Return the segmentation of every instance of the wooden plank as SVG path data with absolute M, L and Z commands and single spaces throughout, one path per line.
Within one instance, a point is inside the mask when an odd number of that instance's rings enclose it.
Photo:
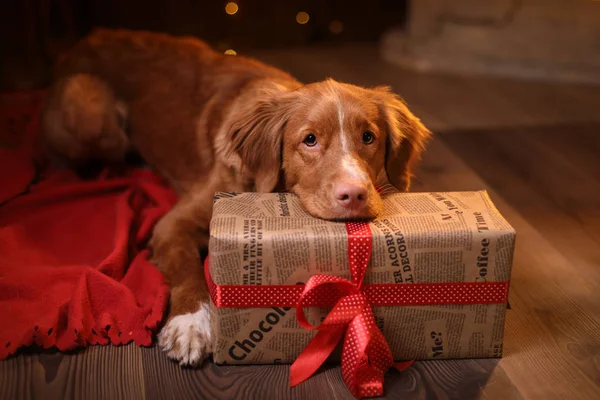
M 578 174 L 584 174 L 590 179 L 600 182 L 600 138 L 600 124 L 591 124 L 587 124 L 552 126 L 553 127 L 543 126 L 527 130 L 527 136 L 536 142 L 537 145 L 544 147 L 546 152 L 551 152 L 555 158 L 575 169 Z
M 501 133 L 494 131 L 455 133 L 439 137 L 492 187 L 525 216 L 532 225 L 536 226 L 553 245 L 576 266 L 580 272 L 585 271 L 593 278 L 585 286 L 590 288 L 591 282 L 600 282 L 600 271 L 597 267 L 600 257 L 600 185 L 591 175 L 589 171 L 581 172 L 574 168 L 555 151 L 543 145 L 541 138 L 529 138 L 528 131 L 516 130 L 506 130 Z M 573 129 L 570 134 L 572 138 L 577 138 L 577 132 Z
M 600 114 L 597 109 L 600 102 L 600 86 L 594 85 L 558 83 L 530 82 L 523 82 L 506 80 L 503 84 L 493 88 L 494 92 L 499 96 L 509 99 L 531 117 L 530 125 L 560 125 L 596 122 L 600 121 Z M 513 127 L 519 124 L 512 124 Z
M 593 141 L 590 136 L 584 137 L 577 127 L 567 128 L 571 142 L 565 143 L 560 147 L 550 146 L 546 136 L 555 137 L 565 133 L 552 134 L 553 129 L 545 129 L 548 135 L 540 134 L 536 136 L 517 134 L 524 140 L 517 146 L 508 146 L 517 156 L 521 156 L 521 160 L 528 170 L 532 172 L 534 185 L 532 187 L 555 204 L 567 215 L 576 221 L 592 240 L 582 239 L 597 251 L 586 251 L 595 266 L 600 258 L 600 157 L 596 157 L 595 161 L 579 159 L 578 154 L 584 154 L 576 145 L 581 139 L 589 147 L 598 146 L 597 139 Z M 501 138 L 506 146 L 510 137 Z M 569 157 L 564 154 L 571 153 Z
M 0 399 L 12 400 L 27 399 L 61 400 L 65 399 L 144 399 L 144 391 L 141 364 L 140 348 L 132 344 L 120 347 L 108 346 L 93 346 L 77 353 L 64 353 L 49 351 L 38 354 L 32 352 L 22 353 L 0 363 Z
M 597 361 L 600 350 L 600 300 L 598 292 L 600 281 L 591 266 L 584 269 L 564 256 L 546 237 L 546 232 L 531 224 L 521 212 L 527 211 L 505 199 L 511 195 L 512 186 L 504 191 L 497 191 L 479 175 L 481 171 L 472 167 L 462 160 L 439 140 L 433 143 L 424 159 L 415 190 L 437 191 L 452 190 L 474 190 L 487 189 L 495 203 L 503 214 L 516 229 L 518 238 L 510 292 L 510 301 L 512 308 L 507 314 L 504 350 L 504 357 L 498 365 L 526 399 L 588 399 L 600 397 L 600 371 Z M 518 178 L 503 171 L 503 167 L 487 155 L 483 155 L 490 168 L 496 173 Z M 496 386 L 486 387 L 482 390 L 482 397 L 499 398 Z M 548 218 L 562 211 L 554 209 L 543 212 Z M 464 138 L 454 144 L 462 146 L 467 142 Z M 454 135 L 443 136 L 445 141 L 454 139 Z M 468 155 L 473 158 L 473 152 L 469 150 Z M 564 231 L 565 236 L 571 235 L 569 231 Z
M 394 380 L 394 371 L 387 374 L 392 376 L 387 378 L 385 382 L 386 399 L 402 400 L 407 399 L 474 399 L 478 398 L 493 399 L 506 399 L 517 400 L 523 398 L 517 389 L 511 382 L 502 369 L 498 367 L 499 359 L 479 359 L 477 360 L 441 360 L 417 362 L 409 369 L 402 373 L 408 377 L 399 381 Z
M 183 399 L 202 398 L 237 399 L 262 399 L 267 398 L 292 399 L 327 398 L 338 400 L 353 398 L 343 382 L 339 366 L 326 366 L 307 381 L 292 389 L 288 388 L 289 376 L 289 365 L 248 366 L 217 366 L 209 362 L 198 369 L 184 369 L 168 359 L 156 348 L 142 350 L 147 399 L 166 398 L 170 396 Z M 386 375 L 384 399 L 401 399 L 405 400 L 431 398 L 441 399 L 464 398 L 476 398 L 486 384 L 497 387 L 497 392 L 512 399 L 520 398 L 518 391 L 510 382 L 505 373 L 497 368 L 498 359 L 485 359 L 481 360 L 458 360 L 418 362 L 402 374 L 392 370 Z
M 243 366 L 218 366 L 209 361 L 197 369 L 183 368 L 169 359 L 158 348 L 154 347 L 142 350 L 142 356 L 147 399 L 156 399 L 172 398 L 185 399 L 196 399 L 200 398 L 225 400 L 230 399 L 299 399 L 314 398 L 315 394 L 322 398 L 339 399 L 348 399 L 353 398 L 341 381 L 338 367 L 331 367 L 313 377 L 309 381 L 302 384 L 293 389 L 289 388 L 289 365 Z
M 29 385 L 32 379 L 31 374 L 32 370 L 30 366 L 31 362 L 30 357 L 22 355 L 6 360 L 0 362 L 0 400 L 12 400 L 29 399 L 32 397 Z

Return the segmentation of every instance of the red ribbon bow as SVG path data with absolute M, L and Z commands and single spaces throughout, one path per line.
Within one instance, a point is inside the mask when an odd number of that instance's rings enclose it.
M 412 361 L 394 364 L 391 351 L 383 335 L 376 325 L 372 309 L 365 294 L 361 289 L 372 250 L 372 237 L 368 223 L 353 222 L 347 223 L 349 260 L 352 281 L 339 277 L 319 274 L 312 276 L 306 284 L 296 306 L 296 315 L 299 322 L 305 329 L 318 330 L 317 334 L 299 356 L 290 368 L 290 382 L 292 387 L 304 381 L 314 374 L 332 352 L 345 333 L 341 364 L 343 380 L 354 396 L 359 398 L 381 396 L 383 392 L 383 375 L 392 365 L 401 371 L 411 365 Z M 333 308 L 321 324 L 314 326 L 307 321 L 303 308 L 304 301 L 312 296 L 321 297 L 332 297 L 337 300 Z

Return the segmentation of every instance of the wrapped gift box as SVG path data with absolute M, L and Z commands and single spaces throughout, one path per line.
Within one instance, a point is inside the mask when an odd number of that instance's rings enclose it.
M 385 336 L 394 360 L 501 357 L 507 297 L 516 233 L 496 208 L 485 191 L 473 192 L 421 193 L 385 193 L 383 212 L 377 219 L 368 223 L 372 239 L 372 249 L 363 288 L 372 302 L 375 322 Z M 281 301 L 280 288 L 298 297 L 311 275 L 322 274 L 350 279 L 347 224 L 314 219 L 303 210 L 297 197 L 293 194 L 219 193 L 215 196 L 208 260 L 205 269 L 211 292 L 211 324 L 216 340 L 214 362 L 221 364 L 293 363 L 317 332 L 303 328 L 296 319 L 295 300 Z M 406 301 L 388 305 L 376 291 L 404 289 Z M 323 306 L 304 308 L 309 323 L 316 325 L 323 320 L 330 308 Z

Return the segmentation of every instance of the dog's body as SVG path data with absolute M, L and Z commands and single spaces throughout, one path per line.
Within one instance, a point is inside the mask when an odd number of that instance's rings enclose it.
M 122 160 L 126 152 L 134 148 L 144 160 L 166 178 L 180 195 L 179 203 L 156 226 L 150 243 L 154 260 L 171 285 L 171 307 L 169 320 L 160 335 L 160 343 L 170 356 L 184 364 L 197 365 L 211 351 L 212 341 L 208 322 L 207 293 L 198 249 L 206 246 L 214 191 L 291 191 L 297 194 L 308 211 L 319 218 L 375 218 L 382 204 L 373 182 L 385 171 L 390 182 L 400 190 L 408 190 L 411 169 L 430 134 L 402 102 L 385 88 L 365 89 L 329 80 L 305 86 L 282 71 L 252 60 L 218 54 L 198 40 L 141 32 L 99 30 L 80 42 L 57 66 L 57 75 L 42 116 L 46 142 L 54 155 L 76 166 L 93 159 L 110 162 Z

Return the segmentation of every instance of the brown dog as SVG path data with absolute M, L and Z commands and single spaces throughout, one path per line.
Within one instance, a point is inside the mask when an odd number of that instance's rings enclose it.
M 385 175 L 394 186 L 403 191 L 409 188 L 411 170 L 430 134 L 400 99 L 385 88 L 366 89 L 330 80 L 304 85 L 282 71 L 249 59 L 218 54 L 198 40 L 151 33 L 99 30 L 77 44 L 72 51 L 57 64 L 57 77 L 51 89 L 42 119 L 47 143 L 55 155 L 77 166 L 90 160 L 119 161 L 129 149 L 136 149 L 145 160 L 168 180 L 181 196 L 179 202 L 155 227 L 151 243 L 153 259 L 171 285 L 171 307 L 169 319 L 159 336 L 160 347 L 182 364 L 197 365 L 211 352 L 212 343 L 207 306 L 208 298 L 198 249 L 206 246 L 214 191 L 290 191 L 297 194 L 307 211 L 317 217 L 328 219 L 374 218 L 381 208 L 381 200 L 373 184 L 380 174 Z

